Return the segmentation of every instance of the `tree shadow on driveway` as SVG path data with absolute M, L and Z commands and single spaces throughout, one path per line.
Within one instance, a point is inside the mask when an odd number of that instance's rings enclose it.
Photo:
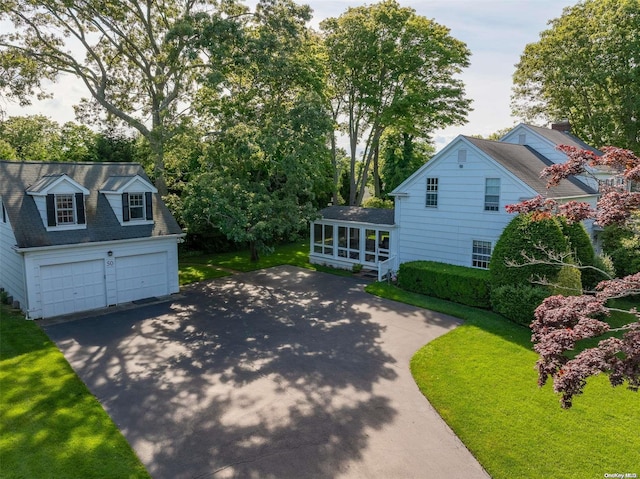
M 404 435 L 398 417 L 400 404 L 417 392 L 408 372 L 408 359 L 419 346 L 456 325 L 445 319 L 430 332 L 424 331 L 424 319 L 415 308 L 406 307 L 403 314 L 395 314 L 386 302 L 365 294 L 359 281 L 290 267 L 278 267 L 186 287 L 182 299 L 44 328 L 92 392 L 98 397 L 154 478 L 257 477 L 261 478 L 312 477 L 389 477 L 414 477 L 411 458 L 371 457 Z M 396 324 L 384 320 L 385 314 L 395 318 Z M 410 448 L 403 453 L 414 455 Z

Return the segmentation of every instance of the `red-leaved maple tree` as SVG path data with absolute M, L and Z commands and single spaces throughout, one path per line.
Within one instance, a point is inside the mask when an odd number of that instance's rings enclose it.
M 601 373 L 608 373 L 611 386 L 627 384 L 628 388 L 637 392 L 640 387 L 640 313 L 636 306 L 629 311 L 631 322 L 614 330 L 603 320 L 615 309 L 608 304 L 611 299 L 629 297 L 640 298 L 640 273 L 599 282 L 595 291 L 578 296 L 550 296 L 535 310 L 535 318 L 531 325 L 534 349 L 540 355 L 536 365 L 539 386 L 543 386 L 550 376 L 553 380 L 554 390 L 561 395 L 561 406 L 571 408 L 573 396 L 582 394 L 588 377 Z M 634 192 L 627 186 L 634 183 L 640 184 L 640 159 L 631 151 L 613 147 L 605 147 L 601 156 L 591 151 L 568 146 L 558 148 L 568 156 L 566 163 L 552 165 L 544 169 L 540 177 L 547 177 L 549 189 L 571 176 L 594 176 L 594 169 L 605 167 L 612 175 L 613 181 L 600 183 L 600 196 L 595 208 L 586 203 L 574 201 L 561 204 L 541 196 L 506 207 L 508 212 L 533 213 L 535 217 L 544 218 L 554 215 L 564 217 L 570 222 L 592 219 L 598 226 L 617 225 L 639 228 L 635 215 L 640 211 L 640 192 Z M 571 360 L 566 353 L 574 349 L 578 340 L 602 336 L 605 332 L 625 330 L 621 338 L 611 337 L 600 341 L 597 346 L 585 349 Z

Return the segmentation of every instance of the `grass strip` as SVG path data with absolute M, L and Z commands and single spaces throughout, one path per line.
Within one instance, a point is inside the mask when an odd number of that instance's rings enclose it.
M 180 284 L 187 284 L 189 280 L 200 281 L 211 278 L 197 279 L 200 274 L 205 274 L 207 266 L 222 269 L 222 271 L 233 271 L 246 272 L 284 265 L 290 265 L 312 270 L 327 272 L 343 276 L 349 276 L 353 273 L 348 270 L 342 270 L 309 263 L 309 244 L 307 240 L 293 243 L 276 246 L 271 254 L 263 254 L 257 262 L 251 262 L 249 249 L 234 252 L 192 255 L 182 255 L 179 262 L 180 276 L 181 274 Z M 190 271 L 197 268 L 202 268 L 193 274 Z
M 5 479 L 22 478 L 146 478 L 150 477 L 130 446 L 95 397 L 91 394 L 66 361 L 61 353 L 34 321 L 25 320 L 20 313 L 0 304 L 0 476 Z

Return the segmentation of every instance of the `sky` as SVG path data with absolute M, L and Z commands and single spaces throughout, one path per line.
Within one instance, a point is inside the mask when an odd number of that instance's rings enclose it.
M 436 131 L 434 135 L 435 146 L 438 151 L 459 134 L 485 136 L 518 123 L 519 119 L 511 116 L 510 99 L 513 73 L 526 44 L 538 41 L 540 32 L 548 28 L 548 21 L 561 15 L 564 7 L 576 4 L 578 0 L 399 0 L 400 5 L 414 8 L 417 13 L 450 28 L 452 36 L 466 43 L 472 54 L 470 67 L 464 70 L 460 78 L 465 82 L 467 97 L 473 100 L 472 110 L 468 115 L 468 122 L 464 125 Z M 61 123 L 75 120 L 72 106 L 86 95 L 81 84 L 70 78 L 66 78 L 50 87 L 55 96 L 52 100 L 35 101 L 31 107 L 22 108 L 14 104 L 6 104 L 8 115 L 43 114 Z M 318 27 L 319 22 L 326 18 L 340 16 L 348 7 L 376 3 L 359 0 L 295 0 L 299 3 L 309 4 L 313 11 L 312 27 Z M 256 0 L 246 0 L 245 5 L 255 5 Z

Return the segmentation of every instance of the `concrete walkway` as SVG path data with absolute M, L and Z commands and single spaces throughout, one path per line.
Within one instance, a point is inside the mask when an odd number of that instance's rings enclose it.
M 80 376 L 102 403 L 155 479 L 206 478 L 485 478 L 489 477 L 417 389 L 409 370 L 409 360 L 418 348 L 459 324 L 457 319 L 364 294 L 362 281 L 285 266 L 210 281 L 187 288 L 174 300 L 43 327 Z

